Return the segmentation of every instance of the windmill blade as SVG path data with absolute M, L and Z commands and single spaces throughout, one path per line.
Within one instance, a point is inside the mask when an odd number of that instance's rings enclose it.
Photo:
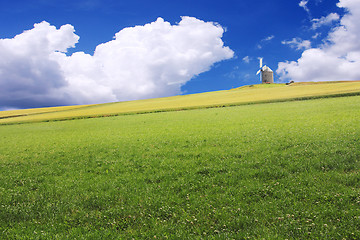
M 260 68 L 262 68 L 263 64 L 262 66 L 263 62 L 263 58 L 259 58 L 260 64 Z
M 257 71 L 259 72 L 256 73 L 257 76 L 261 71 L 261 69 Z

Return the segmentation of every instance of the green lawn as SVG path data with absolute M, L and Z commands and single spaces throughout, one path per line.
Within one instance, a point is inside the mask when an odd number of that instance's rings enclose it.
M 211 239 L 360 239 L 360 96 L 348 97 L 206 109 L 65 121 L 0 126 L 0 239 Z

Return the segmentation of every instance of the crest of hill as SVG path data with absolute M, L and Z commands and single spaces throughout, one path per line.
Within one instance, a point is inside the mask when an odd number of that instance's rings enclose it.
M 44 108 L 16 110 L 0 112 L 0 124 L 9 124 L 29 122 L 35 122 L 76 119 L 82 118 L 114 116 L 118 115 L 173 111 L 217 107 L 222 107 L 264 103 L 281 102 L 287 101 L 302 100 L 318 98 L 360 95 L 360 81 L 337 81 L 335 82 L 303 82 L 287 84 L 265 84 L 249 85 L 227 90 L 187 95 L 131 101 L 91 105 L 84 105 Z

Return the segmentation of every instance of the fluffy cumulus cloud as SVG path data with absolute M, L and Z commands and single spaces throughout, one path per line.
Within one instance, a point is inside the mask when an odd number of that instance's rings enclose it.
M 73 47 L 79 38 L 74 33 L 73 27 L 69 25 L 64 25 L 59 30 L 45 22 L 34 25 L 34 29 L 27 31 L 11 39 L 0 39 L 0 101 L 1 107 L 9 107 L 26 106 L 30 100 L 34 105 L 41 105 L 45 100 L 49 105 L 56 104 L 61 97 L 58 93 L 58 89 L 66 88 L 69 83 L 65 80 L 59 63 L 52 58 L 53 53 L 58 52 L 66 52 L 67 48 Z
M 360 80 L 360 25 L 358 24 L 360 21 L 360 2 L 357 0 L 340 0 L 337 6 L 346 10 L 346 14 L 340 19 L 340 23 L 336 26 L 332 28 L 323 44 L 316 48 L 312 48 L 305 50 L 297 61 L 283 62 L 279 63 L 277 72 L 281 77 L 282 80 L 307 81 L 345 80 Z
M 35 24 L 33 29 L 24 32 L 11 39 L 0 39 L 0 108 L 16 108 L 50 106 L 72 104 L 85 104 L 169 96 L 181 93 L 181 86 L 197 75 L 210 69 L 214 63 L 233 57 L 234 53 L 230 48 L 226 47 L 221 39 L 225 29 L 213 22 L 206 22 L 190 17 L 183 17 L 177 25 L 172 25 L 160 18 L 154 22 L 141 26 L 126 28 L 117 33 L 112 41 L 98 45 L 93 55 L 82 52 L 76 52 L 71 55 L 66 54 L 68 49 L 74 47 L 80 38 L 74 33 L 74 27 L 70 25 L 64 25 L 58 29 L 46 22 Z

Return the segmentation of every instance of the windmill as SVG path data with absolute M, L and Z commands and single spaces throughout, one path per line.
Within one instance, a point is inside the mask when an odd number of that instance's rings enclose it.
M 260 67 L 256 75 L 260 74 L 260 80 L 263 84 L 266 83 L 274 83 L 273 75 L 273 71 L 267 66 L 263 66 L 263 58 L 259 58 L 260 63 Z

